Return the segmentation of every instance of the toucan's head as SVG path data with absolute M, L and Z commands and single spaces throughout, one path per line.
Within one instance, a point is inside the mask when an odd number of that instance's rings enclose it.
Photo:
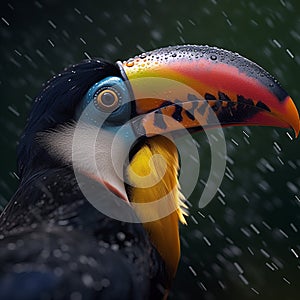
M 171 278 L 175 274 L 179 257 L 178 219 L 184 222 L 184 205 L 177 178 L 179 166 L 177 151 L 173 141 L 180 132 L 194 132 L 207 128 L 218 126 L 255 125 L 277 126 L 294 129 L 297 137 L 299 130 L 299 118 L 297 110 L 292 100 L 275 79 L 259 66 L 237 54 L 228 51 L 206 46 L 176 46 L 160 49 L 139 55 L 122 63 L 111 64 L 96 60 L 88 61 L 69 68 L 48 82 L 36 100 L 19 147 L 19 171 L 24 177 L 36 170 L 68 164 L 77 172 L 83 174 L 105 186 L 121 199 L 120 210 L 130 207 L 134 207 L 139 218 L 147 230 L 152 241 L 165 261 Z M 165 200 L 163 204 L 146 206 L 161 199 Z M 162 214 L 161 209 L 168 212 Z

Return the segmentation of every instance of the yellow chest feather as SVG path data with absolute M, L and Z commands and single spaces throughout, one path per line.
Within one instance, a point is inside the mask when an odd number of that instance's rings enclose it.
M 179 164 L 178 159 L 178 153 L 174 144 L 168 139 L 161 136 L 157 136 L 148 140 L 135 155 L 131 161 L 127 171 L 127 175 L 132 187 L 130 195 L 130 200 L 133 204 L 138 203 L 148 203 L 152 202 L 157 204 L 146 208 L 138 205 L 136 212 L 148 233 L 151 241 L 157 249 L 164 260 L 170 277 L 174 277 L 176 272 L 180 255 L 180 245 L 178 224 L 178 220 L 185 224 L 184 214 L 186 214 L 184 210 L 185 206 L 182 200 L 182 196 L 179 190 L 178 175 Z

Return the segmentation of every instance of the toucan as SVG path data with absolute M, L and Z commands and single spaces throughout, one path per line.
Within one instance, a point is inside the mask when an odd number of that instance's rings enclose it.
M 0 299 L 166 299 L 180 259 L 179 222 L 186 224 L 187 205 L 178 180 L 182 158 L 178 153 L 175 141 L 184 136 L 196 132 L 218 127 L 259 125 L 292 128 L 297 136 L 300 128 L 298 111 L 290 96 L 270 74 L 255 63 L 236 53 L 214 47 L 194 45 L 182 45 L 162 48 L 141 54 L 123 62 L 111 63 L 97 59 L 91 59 L 69 67 L 48 81 L 35 99 L 25 128 L 18 145 L 18 171 L 20 182 L 18 189 L 2 213 L 0 219 Z

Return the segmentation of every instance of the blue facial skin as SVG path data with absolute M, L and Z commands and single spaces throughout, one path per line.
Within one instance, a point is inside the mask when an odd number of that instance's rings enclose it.
M 131 111 L 131 95 L 125 82 L 121 78 L 110 76 L 96 83 L 90 88 L 81 101 L 76 111 L 76 119 L 94 126 L 105 130 L 117 135 L 123 137 L 126 142 L 132 143 L 136 138 L 130 123 Z M 106 112 L 105 110 L 100 108 L 97 105 L 95 100 L 100 91 L 104 90 L 107 89 L 112 89 L 118 96 L 119 100 L 119 104 L 113 112 Z

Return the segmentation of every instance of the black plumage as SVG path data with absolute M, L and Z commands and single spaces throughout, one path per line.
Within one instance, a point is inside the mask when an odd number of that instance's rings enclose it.
M 84 197 L 75 178 L 74 171 L 71 166 L 65 165 L 59 160 L 51 156 L 41 147 L 36 138 L 37 133 L 54 128 L 59 124 L 74 121 L 74 114 L 76 106 L 91 85 L 107 76 L 121 76 L 118 68 L 111 64 L 93 60 L 71 67 L 48 82 L 41 93 L 36 99 L 18 149 L 18 169 L 21 180 L 19 188 L 0 217 L 0 299 L 145 299 L 150 298 L 157 299 L 163 297 L 166 281 L 164 263 L 156 250 L 151 244 L 147 234 L 141 224 L 126 223 L 109 218 L 94 208 Z M 99 195 L 99 199 L 117 197 L 101 185 L 89 178 L 85 178 L 91 188 Z

